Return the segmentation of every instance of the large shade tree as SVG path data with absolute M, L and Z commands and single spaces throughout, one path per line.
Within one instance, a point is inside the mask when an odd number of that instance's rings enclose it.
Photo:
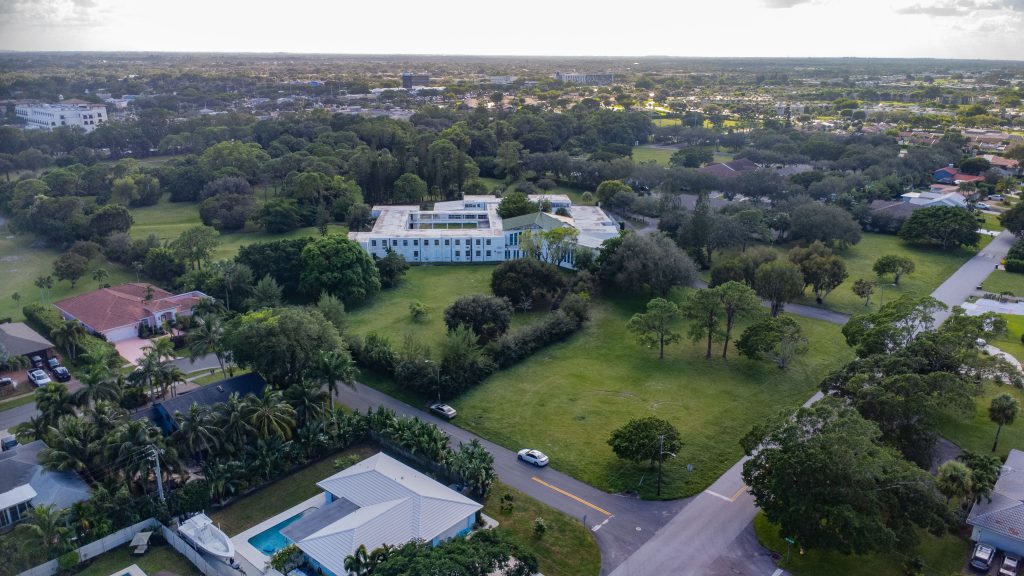
M 898 452 L 880 443 L 880 432 L 875 424 L 864 419 L 852 408 L 843 406 L 840 402 L 827 399 L 809 408 L 801 408 L 796 415 L 785 413 L 756 426 L 741 442 L 750 459 L 743 465 L 743 477 L 758 505 L 784 536 L 794 537 L 801 547 L 861 554 L 913 546 L 917 537 L 915 527 L 944 531 L 946 524 L 944 499 L 937 489 L 934 476 L 904 460 Z

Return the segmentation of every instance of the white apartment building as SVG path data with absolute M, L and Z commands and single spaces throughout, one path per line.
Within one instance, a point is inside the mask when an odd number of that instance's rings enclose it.
M 552 211 L 563 210 L 569 216 L 540 212 L 503 220 L 496 212 L 501 198 L 489 195 L 465 196 L 462 200 L 436 203 L 433 210 L 422 210 L 417 206 L 374 206 L 371 213 L 377 220 L 370 232 L 350 232 L 348 238 L 357 242 L 372 256 L 383 258 L 389 250 L 397 252 L 410 263 L 452 263 L 499 262 L 524 257 L 519 247 L 521 234 L 527 230 L 540 231 L 569 226 L 577 231 L 576 245 L 598 251 L 603 241 L 618 235 L 619 227 L 603 210 L 594 206 L 574 206 L 566 195 L 529 195 L 531 202 L 549 202 Z M 573 269 L 571 253 L 559 265 Z
M 106 105 L 92 103 L 80 100 L 68 100 L 57 104 L 18 105 L 15 109 L 16 115 L 26 121 L 28 128 L 50 130 L 63 126 L 78 126 L 89 132 L 108 121 Z

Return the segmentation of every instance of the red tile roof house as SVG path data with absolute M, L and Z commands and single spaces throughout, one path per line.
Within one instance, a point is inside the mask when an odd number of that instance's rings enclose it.
M 146 283 L 129 283 L 101 289 L 58 301 L 55 305 L 66 320 L 76 320 L 94 334 L 102 334 L 110 343 L 138 337 L 139 324 L 145 324 L 155 328 L 165 321 L 172 321 L 179 316 L 189 316 L 197 302 L 210 297 L 201 292 L 194 291 L 176 295 Z
M 985 177 L 966 174 L 958 172 L 954 166 L 948 166 L 937 170 L 933 174 L 933 179 L 937 182 L 948 184 L 954 184 L 976 182 L 983 181 Z

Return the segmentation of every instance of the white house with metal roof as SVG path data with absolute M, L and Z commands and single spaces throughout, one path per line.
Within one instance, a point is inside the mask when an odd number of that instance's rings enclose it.
M 353 554 L 360 545 L 371 551 L 385 544 L 398 546 L 415 539 L 436 544 L 469 532 L 482 505 L 454 491 L 383 453 L 379 453 L 317 483 L 325 492 L 325 505 L 307 514 L 281 530 L 281 534 L 300 548 L 314 565 L 335 576 L 347 574 L 344 565 L 345 558 Z
M 500 262 L 523 257 L 520 242 L 523 232 L 529 230 L 534 232 L 547 231 L 557 228 L 573 228 L 576 234 L 575 245 L 597 251 L 604 241 L 618 235 L 619 228 L 616 222 L 597 206 L 574 206 L 568 196 L 553 194 L 529 195 L 531 202 L 548 204 L 555 214 L 541 212 L 502 220 L 496 211 L 501 198 L 491 195 L 466 196 L 461 200 L 435 203 L 433 210 L 421 210 L 419 206 L 373 206 L 372 215 L 377 219 L 370 232 L 349 232 L 349 239 L 357 242 L 372 256 L 383 258 L 390 250 L 400 254 L 410 263 L 451 263 Z M 574 268 L 570 250 L 558 265 Z M 547 255 L 546 245 L 541 254 Z
M 989 499 L 983 498 L 972 507 L 966 523 L 973 527 L 971 539 L 976 542 L 982 542 L 995 546 L 999 551 L 1024 556 L 1024 452 L 1013 448 L 1009 454 Z

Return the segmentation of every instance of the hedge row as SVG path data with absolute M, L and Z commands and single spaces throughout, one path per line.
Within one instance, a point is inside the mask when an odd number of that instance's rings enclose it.
M 1006 259 L 1005 262 L 1005 267 L 1006 271 L 1016 273 L 1024 273 L 1024 260 L 1016 259 Z
M 27 324 L 46 338 L 52 338 L 52 334 L 64 321 L 59 312 L 54 308 L 36 303 L 25 305 L 23 312 Z M 87 355 L 94 357 L 100 357 L 104 352 L 104 348 L 108 348 L 117 353 L 112 344 L 94 335 L 90 335 L 80 340 L 77 358 Z
M 495 360 L 501 368 L 506 368 L 528 357 L 547 346 L 566 339 L 577 331 L 581 326 L 581 321 L 560 311 L 549 315 L 543 320 L 506 334 L 500 337 L 495 355 Z

